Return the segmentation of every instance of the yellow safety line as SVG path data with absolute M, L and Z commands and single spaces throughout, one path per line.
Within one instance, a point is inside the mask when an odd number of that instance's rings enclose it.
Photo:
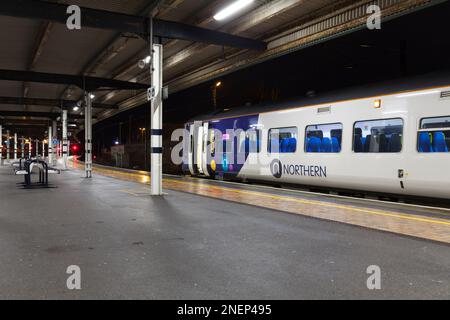
M 129 194 L 135 196 L 139 196 L 139 195 L 128 190 L 119 190 L 119 192 L 121 192 Z
M 363 209 L 345 205 L 341 205 L 311 200 L 307 200 L 277 195 L 271 195 L 266 193 L 243 190 L 228 188 L 230 187 L 221 187 L 190 182 L 182 181 L 171 179 L 162 179 L 166 182 L 180 184 L 188 185 L 210 189 L 214 189 L 222 191 L 226 190 L 234 193 L 245 194 L 280 200 L 285 200 L 298 203 L 312 205 L 316 205 L 324 207 L 328 207 L 338 209 L 343 209 L 356 212 L 365 213 L 373 215 L 392 217 L 396 218 L 429 223 L 450 226 L 450 222 L 441 220 L 417 217 L 417 216 L 391 212 L 382 210 L 377 210 Z M 108 169 L 96 168 L 96 170 L 109 172 L 115 174 L 127 175 L 131 177 L 140 176 L 142 174 L 138 174 L 126 172 L 120 172 Z M 137 196 L 136 194 L 122 190 L 121 191 Z
M 366 213 L 376 215 L 386 216 L 417 221 L 440 224 L 446 225 L 450 226 L 450 222 L 439 220 L 416 217 L 409 215 L 398 213 L 396 213 L 380 210 L 375 211 L 375 210 L 364 209 L 348 206 L 309 200 L 306 200 L 275 195 L 270 195 L 265 193 L 242 190 L 237 189 L 233 189 L 226 187 L 225 189 L 232 192 L 244 194 L 255 195 L 278 200 L 286 200 L 299 203 L 313 205 L 317 205 L 321 206 L 347 210 Z M 183 184 L 191 184 L 193 183 L 179 181 L 175 180 L 169 180 L 172 182 Z M 223 188 L 214 186 L 206 186 L 207 188 L 218 189 L 223 190 Z M 163 180 L 169 181 L 168 178 Z M 194 185 L 198 186 L 197 184 Z

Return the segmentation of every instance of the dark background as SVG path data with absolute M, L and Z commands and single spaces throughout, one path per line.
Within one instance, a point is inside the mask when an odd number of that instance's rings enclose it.
M 217 109 L 238 108 L 246 104 L 255 104 L 286 101 L 305 96 L 307 92 L 315 91 L 316 95 L 332 90 L 382 81 L 406 77 L 450 68 L 450 37 L 449 33 L 450 3 L 446 2 L 384 23 L 381 30 L 361 30 L 236 72 L 171 95 L 164 102 L 164 120 L 165 172 L 178 173 L 180 168 L 170 165 L 170 133 L 177 128 L 182 128 L 185 122 L 196 115 L 213 111 L 212 85 L 219 80 L 223 83 L 217 90 Z M 121 166 L 137 169 L 149 169 L 149 164 L 145 165 L 145 155 L 149 151 L 150 106 L 146 104 L 98 123 L 93 127 L 95 162 L 111 165 L 117 165 L 111 154 L 111 148 L 116 141 L 125 146 L 128 159 Z M 146 128 L 144 135 L 140 128 Z

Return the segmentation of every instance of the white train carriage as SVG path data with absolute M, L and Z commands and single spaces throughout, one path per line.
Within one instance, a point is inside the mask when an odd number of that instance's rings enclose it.
M 413 196 L 450 199 L 450 85 L 442 85 L 448 77 L 441 77 L 439 81 L 429 84 L 408 86 L 413 90 L 399 90 L 393 86 L 391 90 L 381 87 L 367 91 L 366 98 L 361 92 L 352 99 L 339 99 L 334 102 L 329 99 L 317 104 L 295 103 L 253 113 L 243 109 L 236 114 L 222 114 L 204 117 L 186 125 L 191 132 L 188 138 L 193 140 L 184 167 L 187 173 L 212 177 L 266 181 L 278 184 L 291 184 L 332 189 L 340 189 Z M 258 134 L 238 136 L 223 153 L 221 160 L 211 154 L 208 147 L 217 142 L 208 131 L 215 128 L 222 131 L 224 143 L 230 138 L 224 129 L 255 129 Z M 245 162 L 241 165 L 231 162 L 230 150 L 234 151 L 245 150 Z M 384 90 L 387 94 L 373 94 Z M 249 144 L 257 147 L 244 149 Z M 401 89 L 409 87 L 402 83 Z

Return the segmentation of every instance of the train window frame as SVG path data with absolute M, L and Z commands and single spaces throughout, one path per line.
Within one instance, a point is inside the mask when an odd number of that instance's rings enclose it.
M 304 153 L 311 154 L 338 154 L 342 153 L 342 146 L 344 131 L 344 126 L 342 122 L 336 122 L 332 123 L 328 123 L 305 125 L 304 138 L 304 142 L 303 140 L 304 147 L 303 149 Z M 342 131 L 340 145 L 340 151 L 338 152 L 315 152 L 307 151 L 308 127 L 312 127 L 327 126 L 331 126 L 333 125 L 340 125 Z
M 436 154 L 440 155 L 445 154 L 450 154 L 450 147 L 449 143 L 446 142 L 448 151 L 430 151 L 426 152 L 424 151 L 420 151 L 420 134 L 423 132 L 431 133 L 438 132 L 449 132 L 449 136 L 450 134 L 450 126 L 446 127 L 424 128 L 423 127 L 423 121 L 425 120 L 432 119 L 449 118 L 450 120 L 450 115 L 446 115 L 448 116 L 425 117 L 419 119 L 419 127 L 417 131 L 416 140 L 416 152 L 421 155 L 432 154 L 436 155 Z M 431 140 L 431 145 L 432 147 L 433 143 Z M 447 135 L 444 136 L 447 138 Z
M 297 126 L 291 126 L 287 127 L 283 127 L 271 128 L 268 130 L 267 141 L 267 150 L 268 154 L 294 154 L 297 152 L 298 148 L 299 130 Z M 271 149 L 271 132 L 274 130 L 287 130 L 289 129 L 293 129 L 295 130 L 296 138 L 295 136 L 296 141 L 295 150 L 291 152 L 280 152 L 280 150 L 277 152 L 272 152 Z
M 400 117 L 396 117 L 392 118 L 378 118 L 374 119 L 358 120 L 353 123 L 352 130 L 352 144 L 351 149 L 353 154 L 400 154 L 404 152 L 404 140 L 405 122 L 406 122 L 404 118 Z M 386 121 L 390 121 L 388 120 L 401 120 L 402 122 L 402 142 L 400 151 L 394 152 L 356 152 L 355 149 L 355 131 L 356 125 L 357 123 L 366 122 Z
M 449 120 L 449 125 L 448 127 L 444 127 L 428 128 L 423 128 L 423 122 L 424 120 L 437 119 L 448 118 L 450 121 L 450 115 L 446 116 L 442 116 L 430 117 L 426 117 L 420 118 L 419 125 L 419 130 L 428 130 L 439 129 L 443 129 L 448 128 L 450 131 L 450 122 Z

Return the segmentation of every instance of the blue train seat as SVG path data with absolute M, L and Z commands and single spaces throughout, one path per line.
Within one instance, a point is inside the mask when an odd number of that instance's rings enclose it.
M 331 138 L 326 137 L 324 138 L 323 139 L 321 145 L 321 152 L 326 153 L 328 153 L 332 152 L 332 143 L 330 139 Z
M 331 151 L 334 152 L 339 152 L 341 151 L 341 147 L 339 141 L 336 137 L 333 137 L 331 140 Z
M 306 143 L 306 148 L 305 146 L 306 152 L 311 152 L 310 138 L 307 138 Z
M 439 132 L 435 132 L 433 136 L 433 148 L 434 152 L 449 152 L 448 149 L 447 145 L 445 141 L 445 136 L 443 132 L 441 131 L 437 131 Z
M 288 149 L 289 139 L 285 138 L 281 140 L 280 147 L 280 153 L 287 153 L 288 151 Z
M 317 137 L 311 137 L 310 140 L 310 147 L 311 151 L 309 152 L 321 152 L 321 139 Z
M 433 149 L 431 145 L 431 141 L 430 136 L 428 132 L 421 132 L 419 136 L 419 152 L 433 152 Z
M 362 139 L 361 135 L 357 134 L 355 134 L 354 137 L 354 151 L 358 153 L 363 152 L 364 152 L 363 144 L 362 143 Z
M 296 138 L 290 138 L 288 142 L 288 148 L 287 152 L 294 153 L 296 150 L 297 141 Z
M 391 139 L 390 137 L 388 148 L 389 152 L 400 152 L 402 148 L 402 143 L 400 135 L 398 133 L 394 133 L 393 135 L 392 133 Z

